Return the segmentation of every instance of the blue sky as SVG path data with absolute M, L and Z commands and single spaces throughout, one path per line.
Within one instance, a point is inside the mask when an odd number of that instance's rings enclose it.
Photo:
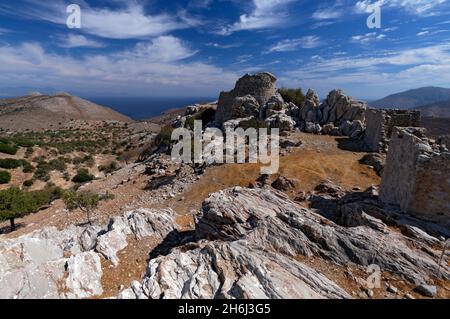
M 238 77 L 246 73 L 269 71 L 279 77 L 279 86 L 315 88 L 323 98 L 331 89 L 340 88 L 357 98 L 372 99 L 407 89 L 425 86 L 439 86 L 450 87 L 450 0 L 370 0 L 354 1 L 344 0 L 322 1 L 292 0 L 231 0 L 127 1 L 123 0 L 101 1 L 76 1 L 0 0 L 0 96 L 22 95 L 32 91 L 46 92 L 65 91 L 84 96 L 217 96 L 220 90 L 230 90 Z M 69 29 L 66 24 L 67 16 L 66 7 L 73 3 L 81 6 L 81 29 Z M 369 6 L 375 4 L 381 7 L 381 29 L 369 29 L 366 22 L 371 13 Z

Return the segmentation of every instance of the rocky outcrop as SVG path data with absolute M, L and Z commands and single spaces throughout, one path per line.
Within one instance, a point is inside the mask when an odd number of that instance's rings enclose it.
M 116 253 L 127 246 L 127 236 L 133 236 L 139 240 L 153 235 L 157 241 L 162 241 L 175 227 L 175 214 L 169 210 L 154 212 L 146 210 L 129 211 L 122 216 L 112 218 L 108 226 L 104 227 L 89 226 L 85 228 L 72 226 L 59 232 L 56 228 L 46 228 L 15 239 L 0 241 L 0 299 L 62 298 L 87 298 L 101 295 L 103 291 L 101 280 L 103 273 L 101 265 L 101 255 L 117 265 L 120 261 Z
M 339 205 L 347 211 L 341 217 L 342 224 L 334 223 L 311 210 L 291 202 L 284 194 L 261 188 L 249 189 L 237 187 L 212 194 L 204 203 L 201 213 L 197 218 L 196 235 L 198 242 L 172 249 L 171 254 L 150 260 L 145 278 L 119 294 L 122 298 L 350 298 L 349 294 L 319 272 L 300 262 L 297 256 L 319 257 L 341 265 L 355 264 L 365 266 L 376 264 L 384 271 L 397 274 L 409 281 L 425 283 L 429 278 L 438 275 L 437 252 L 427 245 L 422 250 L 412 248 L 409 238 L 388 228 L 384 222 L 370 214 L 359 211 L 361 198 L 357 202 L 346 199 Z M 450 278 L 449 268 L 444 265 L 441 273 L 446 278 Z M 334 187 L 330 185 L 319 188 L 323 191 Z M 336 194 L 337 201 L 343 193 L 339 190 Z M 363 195 L 369 200 L 370 195 Z
M 329 94 L 325 100 L 320 107 L 322 118 L 321 116 L 320 122 L 321 124 L 332 123 L 336 124 L 338 126 L 346 121 L 359 121 L 364 122 L 365 118 L 365 112 L 367 108 L 367 103 L 360 101 L 355 100 L 348 96 L 341 90 L 332 90 Z
M 252 112 L 257 110 L 258 116 L 260 108 L 268 102 L 270 98 L 276 94 L 276 88 L 275 84 L 276 80 L 275 76 L 269 73 L 259 73 L 255 75 L 250 75 L 248 74 L 238 80 L 233 90 L 229 92 L 223 92 L 220 94 L 216 116 L 216 120 L 219 124 L 238 117 L 248 117 L 249 113 L 247 116 L 239 116 L 235 110 L 249 109 Z

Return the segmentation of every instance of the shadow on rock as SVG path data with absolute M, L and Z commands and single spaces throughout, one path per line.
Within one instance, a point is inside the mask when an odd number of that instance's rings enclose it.
M 151 251 L 149 255 L 149 260 L 151 260 L 161 256 L 166 256 L 170 253 L 173 248 L 179 247 L 184 245 L 195 241 L 195 232 L 191 231 L 179 232 L 178 230 L 174 230 L 167 234 L 167 235 L 162 242 Z

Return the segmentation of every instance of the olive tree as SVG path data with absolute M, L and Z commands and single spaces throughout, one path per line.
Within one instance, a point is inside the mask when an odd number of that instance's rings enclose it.
M 44 205 L 48 204 L 51 200 L 51 193 L 43 191 L 27 192 L 17 188 L 12 188 L 0 191 L 0 221 L 10 220 L 11 230 L 12 231 L 16 230 L 15 219 L 16 219 L 37 211 Z
M 101 195 L 94 193 L 90 191 L 82 191 L 78 192 L 72 191 L 66 191 L 63 195 L 63 200 L 67 209 L 70 211 L 73 211 L 78 209 L 85 213 L 89 224 L 92 224 L 91 215 L 92 211 L 98 207 L 100 201 L 110 199 L 114 197 L 109 194 L 105 195 Z

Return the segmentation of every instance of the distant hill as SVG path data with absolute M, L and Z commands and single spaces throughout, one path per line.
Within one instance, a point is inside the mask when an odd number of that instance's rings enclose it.
M 410 108 L 415 108 L 439 102 L 446 101 L 450 101 L 450 89 L 446 88 L 432 87 L 424 87 L 391 95 L 379 100 L 369 103 L 371 107 L 382 108 L 399 108 L 403 109 Z
M 422 116 L 425 117 L 446 118 L 450 118 L 450 100 L 447 101 L 434 103 L 415 108 L 416 109 L 420 111 Z
M 45 95 L 38 93 L 34 93 L 27 96 L 7 99 L 0 99 L 0 127 L 4 129 L 17 130 L 23 130 L 27 129 L 31 130 L 56 129 L 63 127 L 68 122 L 72 120 L 79 121 L 115 121 L 128 123 L 133 122 L 130 118 L 111 109 L 65 93 L 58 93 L 54 95 Z

